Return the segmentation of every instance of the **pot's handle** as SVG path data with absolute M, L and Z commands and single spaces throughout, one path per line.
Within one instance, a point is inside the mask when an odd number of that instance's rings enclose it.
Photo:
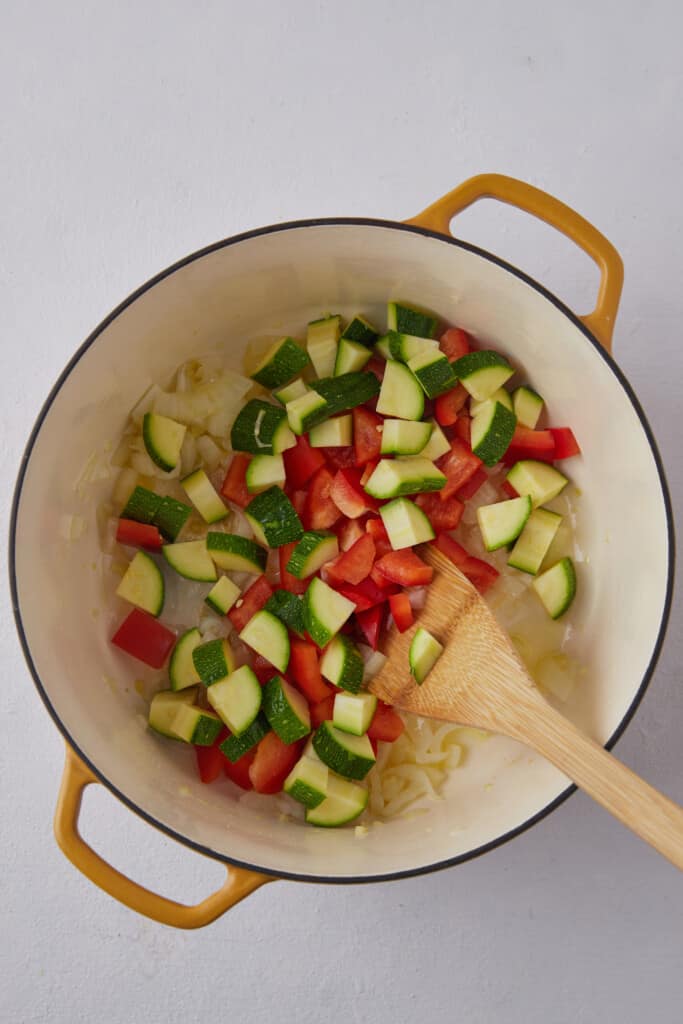
M 450 222 L 455 215 L 482 198 L 493 198 L 528 212 L 552 226 L 571 239 L 591 257 L 600 269 L 601 277 L 597 302 L 592 313 L 580 318 L 607 351 L 611 351 L 611 341 L 623 283 L 623 263 L 616 249 L 598 230 L 571 208 L 547 193 L 522 181 L 500 174 L 482 174 L 467 180 L 405 223 L 429 229 L 450 236 Z
M 274 878 L 250 870 L 229 866 L 226 882 L 221 888 L 197 905 L 187 906 L 165 898 L 139 885 L 118 871 L 99 856 L 84 840 L 78 832 L 78 820 L 83 792 L 86 786 L 99 781 L 67 744 L 65 766 L 54 821 L 55 837 L 64 854 L 89 880 L 120 902 L 137 912 L 169 926 L 187 929 L 199 928 L 212 922 L 253 891 Z

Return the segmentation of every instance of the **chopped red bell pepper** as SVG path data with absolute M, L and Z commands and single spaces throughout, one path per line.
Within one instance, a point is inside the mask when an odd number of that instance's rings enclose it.
M 379 572 L 392 582 L 404 586 L 418 586 L 430 583 L 433 576 L 433 569 L 419 558 L 411 548 L 389 552 L 376 562 L 376 566 Z
M 332 499 L 342 514 L 351 519 L 358 518 L 370 511 L 376 511 L 379 506 L 378 502 L 364 491 L 361 482 L 362 472 L 357 468 L 339 469 L 334 478 L 330 493 Z
M 370 372 L 374 374 L 380 382 L 382 382 L 386 368 L 386 364 L 385 360 L 376 357 L 372 357 L 365 367 L 363 372 Z
M 387 742 L 394 742 L 404 731 L 405 725 L 402 719 L 390 706 L 379 700 L 372 720 L 368 729 L 368 735 L 371 739 Z
M 518 493 L 512 485 L 506 480 L 504 480 L 501 485 L 502 491 L 510 498 L 516 498 L 519 496 Z
M 437 467 L 446 475 L 447 479 L 445 486 L 438 492 L 440 497 L 444 501 L 459 491 L 477 471 L 483 463 L 460 438 L 456 437 L 451 440 L 451 450 L 439 458 L 436 463 Z
M 135 607 L 123 621 L 112 638 L 111 642 L 125 652 L 153 668 L 158 669 L 162 668 L 176 641 L 176 634 L 167 628 L 151 615 Z
M 345 469 L 355 466 L 356 462 L 354 446 L 342 446 L 340 447 L 324 447 L 319 450 L 324 453 L 326 462 L 330 468 L 334 470 Z
M 471 346 L 469 336 L 463 329 L 455 327 L 456 328 L 450 328 L 439 338 L 439 346 L 450 362 L 452 362 L 464 355 L 469 354 Z
M 469 415 L 465 413 L 461 413 L 458 417 L 454 426 L 454 430 L 455 436 L 461 440 L 471 449 L 471 419 Z
M 360 479 L 360 483 L 363 488 L 371 476 L 374 472 L 377 467 L 379 460 L 372 460 L 366 464 L 364 468 Z
M 246 753 L 234 763 L 230 762 L 227 758 L 223 757 L 223 769 L 225 774 L 230 780 L 246 791 L 254 788 L 249 775 L 249 770 L 254 760 L 256 753 L 256 747 Z
M 549 462 L 554 461 L 555 457 L 555 440 L 551 430 L 534 430 L 523 426 L 518 423 L 515 429 L 511 443 L 502 459 L 505 464 L 510 464 L 523 459 L 532 459 Z
M 223 730 L 212 746 L 195 746 L 195 751 L 200 779 L 203 783 L 207 784 L 213 782 L 221 774 L 225 758 L 220 749 L 219 745 L 228 735 L 228 730 Z
M 469 396 L 467 391 L 462 384 L 458 384 L 454 389 L 444 394 L 437 397 L 435 401 L 434 414 L 437 421 L 441 426 L 450 426 L 455 424 L 459 413 L 465 404 Z
M 305 490 L 292 490 L 288 495 L 293 506 L 300 518 L 304 515 L 307 493 Z
M 337 522 L 341 515 L 339 508 L 332 499 L 331 494 L 334 478 L 326 466 L 322 466 L 311 480 L 308 488 L 303 517 L 304 526 L 309 530 L 324 530 L 329 529 Z
M 443 552 L 463 573 L 482 594 L 498 580 L 499 574 L 494 567 L 482 560 L 470 555 L 461 545 L 446 533 L 437 534 L 435 542 L 437 548 Z
M 439 493 L 425 493 L 416 496 L 415 501 L 422 509 L 436 532 L 456 529 L 460 522 L 464 509 L 463 503 L 456 496 L 450 496 L 446 500 L 442 500 Z
M 480 466 L 478 470 L 473 475 L 457 492 L 457 497 L 460 501 L 464 502 L 472 498 L 474 495 L 488 479 L 488 475 L 484 467 Z
M 381 433 L 383 420 L 381 416 L 362 407 L 358 407 L 352 410 L 353 424 L 354 450 L 357 465 L 362 466 L 371 461 L 378 460 L 380 456 L 381 442 Z
M 344 519 L 340 524 L 339 522 L 335 528 L 338 538 L 340 550 L 345 551 L 349 550 L 353 545 L 365 532 L 360 522 L 356 519 Z
M 306 436 L 302 435 L 297 438 L 296 445 L 284 452 L 283 457 L 287 482 L 293 489 L 301 489 L 325 463 L 325 458 L 321 450 L 311 447 Z
M 392 550 L 388 535 L 382 519 L 378 517 L 369 517 L 366 522 L 366 531 L 372 536 L 375 543 L 376 551 L 376 557 L 380 558 L 385 554 Z
M 281 588 L 295 594 L 301 595 L 306 591 L 309 580 L 301 580 L 289 573 L 286 568 L 292 553 L 298 542 L 292 542 L 281 546 L 278 550 L 280 576 L 280 584 Z
M 255 790 L 260 793 L 272 794 L 281 791 L 284 781 L 298 760 L 302 745 L 301 741 L 291 744 L 285 744 L 276 733 L 271 731 L 257 745 L 254 759 L 249 769 L 249 777 Z
M 260 684 L 265 685 L 273 676 L 277 674 L 272 664 L 265 658 L 258 654 L 253 654 L 251 662 L 251 666 Z
M 385 612 L 385 606 L 382 604 L 363 611 L 358 611 L 355 616 L 357 624 L 367 642 L 373 650 L 377 650 L 379 646 L 380 638 Z
M 228 613 L 228 617 L 236 630 L 240 632 L 257 612 L 262 609 L 273 593 L 273 589 L 264 575 L 258 577 L 242 595 Z
M 310 703 L 317 703 L 327 698 L 333 691 L 329 684 L 324 681 L 319 668 L 318 652 L 315 645 L 306 641 L 292 639 L 291 646 L 289 673 L 293 682 L 304 695 Z
M 404 632 L 414 624 L 414 615 L 410 600 L 406 593 L 391 594 L 388 600 L 391 613 L 399 632 Z
M 310 706 L 310 716 L 312 728 L 317 728 L 324 721 L 331 721 L 333 717 L 335 694 L 333 694 L 321 701 Z
M 369 575 L 374 563 L 376 552 L 375 545 L 371 535 L 364 532 L 349 550 L 341 554 L 326 567 L 331 585 L 342 582 L 357 585 Z
M 558 460 L 569 458 L 581 454 L 581 450 L 571 428 L 565 427 L 563 428 L 550 428 L 550 432 L 553 437 L 555 444 L 555 459 Z
M 160 550 L 163 545 L 164 541 L 158 528 L 154 525 L 142 523 L 132 520 L 121 518 L 118 522 L 117 527 L 116 540 L 124 545 L 144 548 L 151 551 Z
M 385 599 L 387 598 L 388 594 L 397 591 L 396 585 L 386 578 L 377 567 L 376 562 L 373 566 L 368 579 L 384 592 L 389 592 L 384 594 Z M 382 553 L 385 554 L 389 552 L 385 551 Z
M 246 471 L 250 461 L 249 456 L 239 453 L 233 457 L 221 489 L 221 495 L 243 509 L 254 497 L 249 492 L 246 485 Z

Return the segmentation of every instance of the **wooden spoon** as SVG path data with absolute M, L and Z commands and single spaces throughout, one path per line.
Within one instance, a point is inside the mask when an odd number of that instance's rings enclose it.
M 376 696 L 404 711 L 484 729 L 520 740 L 544 756 L 608 811 L 677 866 L 683 870 L 683 809 L 646 783 L 554 709 L 541 696 L 504 630 L 497 623 L 484 600 L 459 570 L 439 550 L 429 546 L 423 556 L 438 571 L 428 589 L 425 607 L 419 614 L 419 625 L 429 630 L 446 649 L 421 685 L 416 684 L 409 672 L 408 651 L 417 625 L 402 634 L 393 629 L 387 644 L 388 662 L 368 685 Z

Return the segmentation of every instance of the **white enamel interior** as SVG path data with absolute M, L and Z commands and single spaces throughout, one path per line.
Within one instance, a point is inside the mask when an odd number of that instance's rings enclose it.
M 638 691 L 656 643 L 665 604 L 668 558 L 665 504 L 653 455 L 634 408 L 610 367 L 570 319 L 538 291 L 498 264 L 448 242 L 384 225 L 332 224 L 289 228 L 247 238 L 195 259 L 149 288 L 109 323 L 76 363 L 46 415 L 30 457 L 20 501 L 16 546 L 19 609 L 31 657 L 50 703 L 74 743 L 109 783 L 158 823 L 218 854 L 274 872 L 323 877 L 369 877 L 413 870 L 467 853 L 499 838 L 541 811 L 565 789 L 568 781 L 549 765 L 511 742 L 497 738 L 479 744 L 449 782 L 446 799 L 424 816 L 388 823 L 357 839 L 352 829 L 338 832 L 308 828 L 238 804 L 229 783 L 204 788 L 196 779 L 191 752 L 159 742 L 143 728 L 130 660 L 110 647 L 106 615 L 92 616 L 101 594 L 95 567 L 99 555 L 92 500 L 85 511 L 72 488 L 90 454 L 118 436 L 129 410 L 149 384 L 165 378 L 186 358 L 219 346 L 239 370 L 243 345 L 252 335 L 296 330 L 324 309 L 349 313 L 361 309 L 382 323 L 387 297 L 419 301 L 513 357 L 552 404 L 553 423 L 570 423 L 584 447 L 584 457 L 571 463 L 572 477 L 582 491 L 579 541 L 589 563 L 581 570 L 581 591 L 574 614 L 581 657 L 589 675 L 565 711 L 602 741 L 613 735 Z M 77 544 L 59 540 L 60 518 L 69 512 L 87 516 L 88 530 Z

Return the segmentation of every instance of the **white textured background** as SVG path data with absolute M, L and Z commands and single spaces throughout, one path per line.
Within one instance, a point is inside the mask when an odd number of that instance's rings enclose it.
M 220 237 L 272 221 L 322 215 L 410 216 L 465 177 L 484 170 L 508 172 L 555 192 L 603 229 L 622 252 L 628 276 L 615 341 L 616 355 L 646 408 L 661 446 L 677 511 L 683 497 L 681 406 L 683 295 L 683 90 L 680 3 L 664 2 L 389 2 L 177 2 L 4 0 L 0 16 L 0 470 L 4 522 L 21 449 L 43 398 L 69 355 L 104 315 L 130 291 L 169 262 Z M 1 829 L 0 1019 L 4 1022 L 151 1024 L 208 1019 L 256 1022 L 465 1022 L 677 1024 L 683 1015 L 683 883 L 678 873 L 579 795 L 534 830 L 482 859 L 437 875 L 373 887 L 335 888 L 284 883 L 266 887 L 205 932 L 183 935 L 136 917 L 82 879 L 56 849 L 50 827 L 62 760 L 62 743 L 36 695 L 19 652 L 3 587 L 0 769 Z M 84 832 L 119 866 L 177 899 L 198 899 L 222 879 L 222 869 L 159 837 L 102 792 L 86 798 Z M 683 801 L 683 693 L 680 596 L 654 682 L 617 753 L 657 785 Z M 509 210 L 486 203 L 462 218 L 457 231 L 529 270 L 583 312 L 596 288 L 593 267 L 566 242 Z

